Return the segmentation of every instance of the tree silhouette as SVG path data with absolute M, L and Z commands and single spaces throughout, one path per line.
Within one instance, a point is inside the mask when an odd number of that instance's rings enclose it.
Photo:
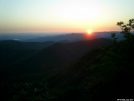
M 121 22 L 117 22 L 117 26 L 121 26 L 120 27 L 122 31 L 121 33 L 124 34 L 125 39 L 130 43 L 133 39 L 133 35 L 129 32 L 132 30 L 134 30 L 134 19 L 130 19 L 128 24 L 124 24 L 124 22 L 119 21 Z
M 119 21 L 121 22 L 117 22 L 117 26 L 121 26 L 120 27 L 122 31 L 122 33 L 130 33 L 130 30 L 133 29 L 134 29 L 134 19 L 130 19 L 128 24 L 125 25 L 124 22 Z
M 128 24 L 124 24 L 124 22 L 120 21 L 121 22 L 117 22 L 117 27 L 118 25 L 121 29 L 121 34 L 125 35 L 124 36 L 125 40 L 123 40 L 117 43 L 116 38 L 116 34 L 115 33 L 111 34 L 111 36 L 113 39 L 115 47 L 116 47 L 115 50 L 119 56 L 120 53 L 120 56 L 124 56 L 124 59 L 122 59 L 123 61 L 121 62 L 126 62 L 126 67 L 127 67 L 131 66 L 127 64 L 131 64 L 134 57 L 134 52 L 133 54 L 134 48 L 134 34 L 130 32 L 133 30 L 134 30 L 134 19 L 130 19 Z

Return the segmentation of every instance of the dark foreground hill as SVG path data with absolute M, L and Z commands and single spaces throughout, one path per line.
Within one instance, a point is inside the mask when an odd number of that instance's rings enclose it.
M 27 76 L 23 76 L 19 78 L 14 78 L 0 85 L 3 92 L 1 92 L 2 98 L 7 99 L 7 101 L 10 99 L 17 99 L 17 101 L 21 101 L 25 100 L 30 101 L 32 101 L 28 99 L 34 99 L 34 101 L 44 100 L 49 101 L 70 101 L 68 100 L 75 101 L 98 101 L 102 100 L 107 101 L 115 101 L 118 99 L 133 99 L 133 93 L 132 93 L 134 89 L 133 87 L 134 83 L 133 79 L 134 75 L 134 70 L 133 65 L 134 63 L 129 60 L 126 60 L 126 58 L 130 59 L 128 54 L 124 54 L 128 49 L 128 47 L 124 47 L 118 48 L 117 47 L 113 45 L 109 45 L 109 46 L 97 48 L 90 51 L 80 58 L 72 62 L 67 65 L 60 67 L 62 68 L 52 69 L 51 71 L 36 75 Z M 120 47 L 124 44 L 123 40 L 119 45 Z M 14 83 L 18 81 L 22 83 Z M 132 57 L 134 57 L 134 54 L 131 54 Z M 29 83 L 24 83 L 26 81 Z
M 21 60 L 30 56 L 36 53 L 42 49 L 51 45 L 55 43 L 51 41 L 49 42 L 24 42 L 11 40 L 7 40 L 5 41 L 0 41 L 0 68 L 1 68 L 8 65 L 20 60 Z
M 0 41 L 0 48 L 3 48 L 8 49 L 6 48 L 20 50 L 21 49 L 34 50 L 39 50 L 43 48 L 47 47 L 53 44 L 54 42 L 53 41 L 41 42 L 26 42 L 11 40 L 7 40 L 3 41 Z
M 44 72 L 45 70 L 49 70 L 55 68 L 60 67 L 75 59 L 76 59 L 81 56 L 88 51 L 92 50 L 92 49 L 103 45 L 107 45 L 111 43 L 111 40 L 107 39 L 101 38 L 99 39 L 97 39 L 85 41 L 81 41 L 70 43 L 57 43 L 49 47 L 45 48 L 38 53 L 28 58 L 13 64 L 3 68 L 1 70 L 2 73 L 1 74 L 3 78 L 7 78 L 18 75 L 32 74 L 41 73 L 39 72 Z
M 48 73 L 47 77 L 47 81 L 49 84 L 50 89 L 51 87 L 51 92 L 55 95 L 59 97 L 59 101 L 67 101 L 71 99 L 71 100 L 78 101 L 96 101 L 101 100 L 108 101 L 106 100 L 113 101 L 114 101 L 120 98 L 131 99 L 133 98 L 133 94 L 132 92 L 134 89 L 133 87 L 134 83 L 133 79 L 134 75 L 134 69 L 133 65 L 134 63 L 129 60 L 125 60 L 126 56 L 126 54 L 123 55 L 122 53 L 120 54 L 115 52 L 114 54 L 112 49 L 110 48 L 113 46 L 109 46 L 109 47 L 95 49 L 87 53 L 87 54 L 76 61 L 63 67 L 56 70 L 51 71 L 51 73 Z M 122 55 L 122 59 L 120 59 L 121 57 L 116 56 L 117 54 Z M 116 59 L 114 61 L 113 57 L 114 58 Z M 134 58 L 134 54 L 130 54 L 133 55 Z M 117 51 L 120 50 L 119 48 Z M 114 57 L 119 57 L 117 58 Z

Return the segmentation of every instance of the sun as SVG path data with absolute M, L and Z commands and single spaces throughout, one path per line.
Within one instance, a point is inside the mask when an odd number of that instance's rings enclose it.
M 90 29 L 88 29 L 87 32 L 88 34 L 92 34 L 92 30 Z

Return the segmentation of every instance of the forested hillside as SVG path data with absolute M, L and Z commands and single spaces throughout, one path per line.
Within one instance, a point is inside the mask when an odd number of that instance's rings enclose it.
M 51 41 L 47 42 L 24 42 L 12 40 L 6 40 L 4 41 L 0 41 L 0 68 L 1 68 L 14 63 L 29 57 L 30 56 L 35 54 L 44 48 L 45 48 L 52 45 L 53 44 L 55 43 Z
M 134 55 L 134 36 L 130 31 L 134 29 L 134 19 L 130 19 L 128 24 L 126 25 L 122 22 L 118 22 L 117 24 L 121 29 L 122 30 L 121 35 L 122 33 L 125 39 L 121 41 L 117 41 L 116 33 L 112 33 L 111 36 L 113 39 L 113 43 L 110 45 L 99 47 L 92 50 L 88 52 L 83 56 L 68 64 L 56 69 L 53 69 L 50 71 L 45 72 L 40 74 L 28 76 L 22 76 L 19 78 L 13 78 L 9 80 L 2 83 L 1 84 L 1 94 L 3 99 L 9 101 L 7 100 L 20 101 L 55 101 L 102 101 L 100 100 L 107 101 L 115 101 L 118 99 L 132 99 L 133 97 L 134 83 L 133 79 L 134 75 L 134 61 L 133 63 Z M 20 81 L 22 80 L 23 82 Z
M 85 41 L 81 41 L 70 43 L 56 43 L 51 46 L 44 48 L 35 54 L 24 59 L 11 64 L 6 66 L 2 68 L 1 69 L 1 74 L 4 79 L 19 75 L 26 75 L 41 73 L 45 71 L 61 67 L 61 66 L 65 65 L 71 61 L 76 59 L 80 57 L 87 52 L 93 49 L 94 48 L 104 45 L 109 45 L 111 42 L 111 40 L 103 38 L 101 38 L 97 39 L 89 40 Z M 24 55 L 21 49 L 20 51 L 20 55 L 24 56 Z M 5 56 L 6 60 L 8 57 L 9 56 Z M 25 53 L 29 54 L 31 53 L 25 52 Z M 16 52 L 15 53 L 13 52 L 12 54 L 15 54 Z M 35 51 L 33 50 L 31 49 L 31 51 Z M 14 55 L 14 59 L 16 58 Z M 11 56 L 10 58 L 12 58 Z

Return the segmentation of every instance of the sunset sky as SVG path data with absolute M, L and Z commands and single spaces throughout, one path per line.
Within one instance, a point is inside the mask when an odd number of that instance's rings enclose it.
M 53 32 L 84 32 L 90 29 L 93 31 L 118 31 L 121 29 L 115 24 L 119 21 L 124 21 L 126 24 L 129 19 L 130 19 L 134 18 L 134 10 L 133 12 L 134 6 L 134 0 L 0 0 L 0 33 L 8 33 L 33 32 L 46 32 L 44 33 Z

